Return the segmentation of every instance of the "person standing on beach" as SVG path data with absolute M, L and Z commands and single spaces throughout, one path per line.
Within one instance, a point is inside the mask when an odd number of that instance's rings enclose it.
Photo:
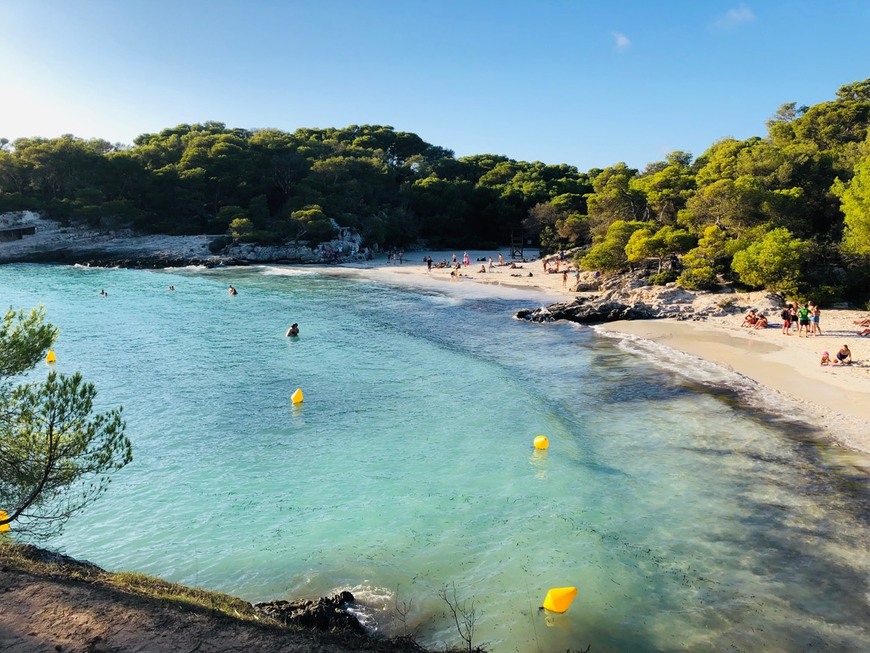
M 798 306 L 797 302 L 793 302 L 793 303 L 789 305 L 790 322 L 797 332 L 798 329 L 798 316 L 797 312 L 798 310 Z
M 791 317 L 791 313 L 790 306 L 788 306 L 782 310 L 781 314 L 781 318 L 783 322 L 782 329 L 782 333 L 785 335 L 790 335 Z
M 797 310 L 798 315 L 799 327 L 798 332 L 799 338 L 802 331 L 805 332 L 807 337 L 809 336 L 809 326 L 810 322 L 809 317 L 810 311 L 807 304 Z
M 427 273 L 431 273 L 432 266 L 433 260 L 431 256 L 427 256 L 426 258 L 427 268 Z
M 820 314 L 820 307 L 816 304 L 810 304 L 811 308 L 811 333 L 815 336 L 821 336 L 822 332 L 819 324 Z

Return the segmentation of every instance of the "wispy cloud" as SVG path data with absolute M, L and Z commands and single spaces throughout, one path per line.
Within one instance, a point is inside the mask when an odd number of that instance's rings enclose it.
M 632 44 L 629 38 L 623 34 L 618 32 L 613 32 L 612 35 L 614 39 L 614 47 L 617 52 L 620 52 L 625 50 Z
M 731 9 L 717 19 L 715 23 L 716 27 L 723 29 L 733 29 L 744 23 L 750 23 L 755 21 L 756 17 L 752 10 L 746 5 L 740 5 L 738 8 Z

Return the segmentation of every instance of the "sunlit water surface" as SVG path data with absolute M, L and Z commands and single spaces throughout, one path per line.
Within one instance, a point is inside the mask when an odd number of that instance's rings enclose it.
M 13 265 L 0 267 L 0 305 L 29 308 L 41 303 L 62 332 L 55 348 L 60 372 L 80 371 L 98 386 L 100 409 L 123 405 L 135 460 L 116 475 L 110 490 L 49 545 L 112 570 L 134 570 L 255 600 L 321 596 L 349 588 L 360 601 L 360 615 L 371 630 L 387 634 L 414 632 L 428 646 L 462 644 L 441 592 L 477 616 L 473 641 L 499 652 L 595 651 L 870 651 L 868 500 L 866 479 L 835 451 L 812 441 L 812 430 L 777 413 L 777 402 L 737 376 L 639 340 L 607 337 L 571 324 L 536 325 L 512 319 L 513 311 L 541 303 L 532 297 L 493 299 L 466 282 L 421 290 L 282 267 L 148 271 Z M 560 616 L 539 610 L 549 587 L 576 586 L 580 592 L 568 611 Z M 538 433 L 549 437 L 550 450 L 537 452 L 531 444 Z M 290 322 L 300 323 L 301 338 L 283 336 Z M 293 407 L 289 397 L 302 387 L 305 402 Z M 226 294 L 228 282 L 240 289 L 236 298 Z

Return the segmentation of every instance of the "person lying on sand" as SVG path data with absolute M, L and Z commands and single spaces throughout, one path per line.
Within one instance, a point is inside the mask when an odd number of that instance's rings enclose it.
M 865 336 L 870 335 L 870 328 L 866 328 L 862 331 L 857 332 L 857 335 L 862 337 Z

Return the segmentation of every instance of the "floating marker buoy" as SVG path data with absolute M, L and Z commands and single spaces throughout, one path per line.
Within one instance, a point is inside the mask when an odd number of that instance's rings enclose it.
M 56 363 L 56 356 L 53 350 L 49 350 L 47 355 L 46 358 L 46 363 L 51 364 Z
M 549 447 L 549 442 L 547 437 L 542 435 L 538 435 L 534 440 L 534 447 L 539 450 L 545 450 Z
M 549 590 L 543 604 L 543 608 L 551 612 L 562 613 L 566 612 L 577 594 L 577 587 L 563 587 L 561 588 L 553 588 Z
M 295 392 L 291 396 L 291 400 L 293 404 L 298 404 L 303 402 L 303 393 L 301 388 L 297 388 Z
M 4 524 L 0 524 L 0 533 L 9 531 L 10 527 L 8 523 Z M 6 511 L 0 510 L 0 521 L 4 521 L 4 520 L 8 519 L 8 515 Z

